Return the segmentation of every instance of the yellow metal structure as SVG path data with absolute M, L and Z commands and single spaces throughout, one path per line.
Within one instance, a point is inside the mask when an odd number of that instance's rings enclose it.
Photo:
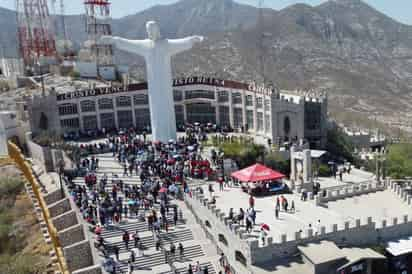
M 20 149 L 13 143 L 9 141 L 8 145 L 9 155 L 12 160 L 23 173 L 28 182 L 31 184 L 33 191 L 38 201 L 41 208 L 44 219 L 47 225 L 48 231 L 52 241 L 53 247 L 57 256 L 59 269 L 61 273 L 66 274 L 70 273 L 68 269 L 66 261 L 63 254 L 63 251 L 58 238 L 57 231 L 54 225 L 51 220 L 50 213 L 42 195 L 41 194 L 40 187 L 39 183 L 36 178 L 33 174 L 31 166 L 25 159 Z

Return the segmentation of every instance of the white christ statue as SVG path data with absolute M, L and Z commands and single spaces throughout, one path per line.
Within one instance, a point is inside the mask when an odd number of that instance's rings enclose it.
M 152 138 L 155 141 L 166 142 L 171 139 L 176 140 L 176 121 L 173 97 L 171 63 L 171 57 L 178 53 L 191 49 L 195 43 L 203 42 L 203 36 L 193 36 L 180 39 L 162 39 L 158 24 L 154 21 L 150 21 L 146 23 L 148 39 L 142 40 L 129 40 L 118 37 L 106 36 L 102 37 L 103 42 L 110 42 L 120 49 L 138 55 L 143 56 L 146 62 L 149 102 L 151 118 Z

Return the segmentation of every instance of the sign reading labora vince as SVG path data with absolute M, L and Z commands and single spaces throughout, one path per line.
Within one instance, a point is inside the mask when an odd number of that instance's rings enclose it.
M 250 84 L 241 83 L 239 82 L 227 81 L 219 79 L 207 77 L 189 77 L 187 78 L 179 78 L 173 80 L 173 86 L 177 87 L 193 85 L 206 85 L 210 86 L 243 89 L 251 91 L 262 94 L 269 95 L 273 92 L 273 88 L 268 88 L 262 85 L 258 85 L 252 81 Z M 103 87 L 99 87 L 91 89 L 80 90 L 57 95 L 57 101 L 61 101 L 70 100 L 78 98 L 90 97 L 102 95 L 106 95 L 130 91 L 147 90 L 147 83 L 140 83 L 138 84 L 131 84 L 127 86 Z

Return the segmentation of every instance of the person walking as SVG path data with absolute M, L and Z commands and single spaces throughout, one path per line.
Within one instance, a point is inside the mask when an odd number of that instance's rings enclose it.
M 188 272 L 186 273 L 190 274 L 193 274 L 193 268 L 191 264 L 189 264 L 188 267 Z
M 249 217 L 247 217 L 246 220 L 246 231 L 247 233 L 251 233 L 252 229 L 252 223 Z
M 221 267 L 224 267 L 225 265 L 225 257 L 224 253 L 222 253 L 220 254 L 219 263 Z
M 133 236 L 134 244 L 134 248 L 137 248 L 140 240 L 140 238 L 138 234 L 138 233 L 137 229 L 135 233 Z
M 173 242 L 170 244 L 170 255 L 172 256 L 170 256 L 172 260 L 174 260 L 176 251 L 176 247 Z
M 132 249 L 130 252 L 130 258 L 129 258 L 131 262 L 133 262 L 134 264 L 136 257 L 134 250 Z
M 262 245 L 265 245 L 266 233 L 262 227 L 260 230 L 260 237 L 262 241 Z
M 254 208 L 255 202 L 255 201 L 252 195 L 250 195 L 249 200 L 249 206 L 250 208 Z
M 173 216 L 174 226 L 178 225 L 177 224 L 178 218 L 177 207 L 174 208 Z
M 127 273 L 132 274 L 134 270 L 134 267 L 131 261 L 129 260 L 128 262 L 128 266 L 129 272 Z
M 199 261 L 197 261 L 195 268 L 195 273 L 197 274 L 201 274 L 201 273 L 200 270 L 201 272 L 201 267 Z
M 184 248 L 182 244 L 183 243 L 179 243 L 178 247 L 179 251 L 179 254 L 180 260 L 183 260 L 184 252 Z
M 114 251 L 116 258 L 116 260 L 119 261 L 119 247 L 117 246 L 114 247 Z
M 130 236 L 127 230 L 126 230 L 123 235 L 122 238 L 127 250 L 129 250 L 129 246 Z
M 159 237 L 157 237 L 156 244 L 155 243 L 156 247 L 156 251 L 159 251 L 160 250 L 161 242 Z

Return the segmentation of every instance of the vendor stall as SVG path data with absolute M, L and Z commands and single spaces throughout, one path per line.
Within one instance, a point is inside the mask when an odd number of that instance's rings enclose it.
M 231 176 L 236 180 L 240 181 L 243 190 L 253 195 L 262 195 L 275 194 L 286 190 L 286 184 L 281 180 L 286 176 L 265 166 L 260 164 L 256 164 L 249 167 L 232 173 Z

